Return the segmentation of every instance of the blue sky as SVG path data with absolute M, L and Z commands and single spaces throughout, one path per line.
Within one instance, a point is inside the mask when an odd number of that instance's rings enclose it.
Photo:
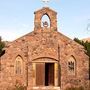
M 42 0 L 0 0 L 0 36 L 2 36 L 3 40 L 7 40 L 11 41 L 16 39 L 17 38 L 22 36 L 29 32 L 33 31 L 34 25 L 34 11 L 35 11 L 45 6 Z M 85 38 L 90 37 L 90 29 L 88 30 L 87 31 L 87 26 L 90 22 L 90 0 L 50 0 L 50 3 L 49 1 L 48 6 L 56 11 L 57 11 L 58 15 L 57 17 L 58 21 L 58 31 L 71 38 L 77 37 L 81 39 Z

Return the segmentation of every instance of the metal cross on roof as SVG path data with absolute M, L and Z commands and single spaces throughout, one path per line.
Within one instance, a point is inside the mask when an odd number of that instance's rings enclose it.
M 50 0 L 42 0 L 45 4 L 46 6 L 47 4 Z

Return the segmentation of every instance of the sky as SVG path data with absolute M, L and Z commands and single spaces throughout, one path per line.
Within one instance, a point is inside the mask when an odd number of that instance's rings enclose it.
M 35 11 L 42 8 L 43 7 L 45 7 L 45 4 L 41 1 L 43 0 L 0 0 L 0 36 L 1 36 L 3 40 L 8 41 L 12 41 L 30 32 L 34 30 L 34 11 Z M 56 11 L 57 13 L 57 24 L 58 22 L 57 28 L 58 26 L 58 31 L 62 33 L 72 39 L 76 37 L 77 38 L 81 39 L 85 38 L 90 37 L 90 0 L 50 0 L 50 2 L 46 5 L 50 8 Z M 88 25 L 88 30 L 87 28 Z

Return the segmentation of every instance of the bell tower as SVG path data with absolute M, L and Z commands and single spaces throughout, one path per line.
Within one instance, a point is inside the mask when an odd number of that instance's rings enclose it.
M 43 7 L 43 8 L 39 10 L 34 12 L 35 16 L 34 23 L 34 30 L 37 31 L 48 30 L 53 31 L 57 31 L 57 12 L 56 12 L 48 7 Z M 43 21 L 42 20 L 43 16 L 45 16 L 45 14 L 48 18 L 49 22 L 49 24 L 47 20 Z

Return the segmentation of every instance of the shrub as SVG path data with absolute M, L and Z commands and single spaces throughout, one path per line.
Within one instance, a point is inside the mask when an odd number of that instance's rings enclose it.
M 12 90 L 26 90 L 26 87 L 24 86 L 14 86 L 16 87 Z
M 81 86 L 79 87 L 74 87 L 66 88 L 66 90 L 83 90 L 85 89 Z
M 20 86 L 14 85 L 16 86 L 9 87 L 8 86 L 6 90 L 26 90 L 28 89 L 24 86 L 22 86 L 18 85 Z

